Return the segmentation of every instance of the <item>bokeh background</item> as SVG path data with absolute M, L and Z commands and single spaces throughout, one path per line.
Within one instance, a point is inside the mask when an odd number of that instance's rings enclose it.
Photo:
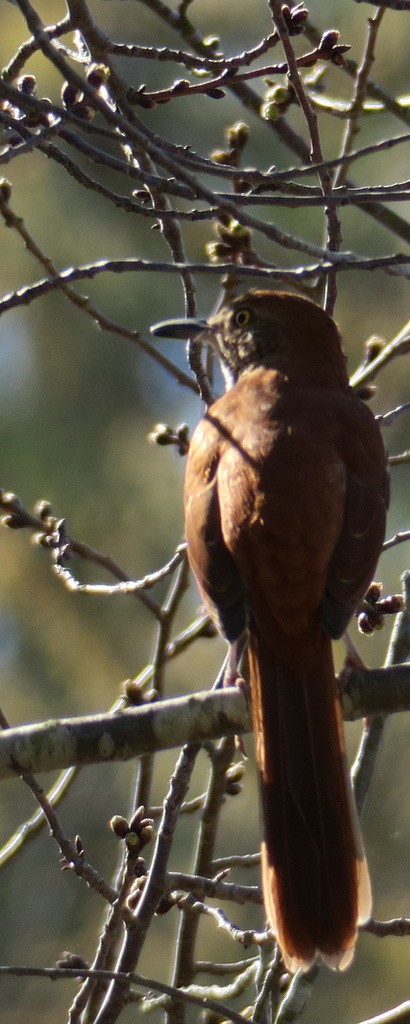
M 201 404 L 131 343 L 100 331 L 59 293 L 4 315 L 0 322 L 0 483 L 30 506 L 47 497 L 57 514 L 66 517 L 70 534 L 110 554 L 136 579 L 167 562 L 182 537 L 181 494 L 184 461 L 171 449 L 152 446 L 146 437 L 156 421 L 196 423 Z M 68 593 L 52 573 L 46 550 L 32 545 L 27 532 L 1 530 L 0 540 L 0 702 L 10 724 L 103 711 L 113 703 L 125 678 L 136 676 L 151 657 L 156 627 L 146 610 L 133 598 L 104 599 Z M 34 152 L 1 169 L 13 185 L 12 205 L 42 248 L 60 269 L 104 258 L 140 257 L 169 260 L 167 244 L 149 221 L 124 214 L 80 186 L 52 161 Z M 58 850 L 45 831 L 0 871 L 0 963 L 50 966 L 65 948 L 92 960 L 103 912 L 102 901 L 69 872 L 61 872 Z M 410 807 L 407 715 L 390 721 L 366 808 L 364 826 L 377 918 L 409 916 Z M 409 940 L 361 937 L 355 965 L 341 978 L 323 971 L 303 1018 L 308 1023 L 337 1014 L 338 1024 L 350 1024 L 408 998 Z M 174 142 L 189 142 L 205 155 L 222 144 L 225 127 L 239 118 L 249 122 L 251 134 L 245 162 L 249 165 L 285 167 L 296 162 L 266 124 L 246 113 L 231 96 L 218 104 L 205 97 L 142 113 L 150 127 Z M 114 813 L 128 813 L 134 769 L 125 765 L 84 769 L 59 814 L 67 834 L 81 833 L 88 859 L 110 880 L 119 850 L 107 823 Z M 364 340 L 374 333 L 389 341 L 405 323 L 408 307 L 404 279 L 380 273 L 340 273 L 337 315 L 352 370 L 361 361 Z M 111 319 L 146 333 L 150 322 L 183 313 L 181 284 L 174 274 L 106 274 L 82 288 Z M 256 43 L 271 30 L 266 2 L 195 0 L 189 12 L 200 33 L 220 36 L 223 51 L 230 55 Z M 75 987 L 36 980 L 1 979 L 0 1005 L 7 1024 L 53 1024 L 64 1019 Z M 182 42 L 140 2 L 94 0 L 92 15 L 115 40 L 179 47 Z M 249 761 L 242 795 L 228 801 L 223 816 L 218 853 L 249 852 L 258 848 L 257 784 Z M 373 77 L 394 95 L 405 93 L 407 65 L 405 15 L 387 12 L 379 37 Z M 210 685 L 224 652 L 220 641 L 204 640 L 168 668 L 167 693 L 180 694 Z M 322 29 L 337 27 L 359 61 L 372 6 L 314 0 L 309 4 L 312 20 Z M 402 251 L 405 245 L 360 211 L 342 211 L 343 246 L 366 255 Z M 44 276 L 15 234 L 0 223 L 0 290 L 3 294 Z M 139 968 L 167 980 L 178 914 L 174 912 L 156 922 Z M 355 182 L 374 184 L 404 179 L 408 172 L 403 146 L 353 165 Z M 20 781 L 3 784 L 0 793 L 0 842 L 5 842 L 36 807 Z M 400 360 L 382 374 L 372 408 L 381 413 L 409 398 L 408 364 Z M 0 59 L 3 66 L 29 34 L 17 7 L 0 0 Z M 317 210 L 275 210 L 275 223 L 320 244 L 324 224 Z M 392 470 L 392 504 L 387 535 L 408 527 L 408 466 Z M 118 67 L 133 83 L 168 84 L 181 72 L 172 65 L 118 61 Z M 364 118 L 358 145 L 401 133 L 405 127 L 383 111 Z M 387 592 L 400 590 L 400 575 L 408 563 L 408 546 L 401 545 L 382 557 L 379 572 Z M 238 954 L 211 923 L 201 925 L 200 956 L 225 960 Z M 181 825 L 171 867 L 190 870 L 195 840 L 195 818 Z M 61 81 L 43 57 L 35 56 L 27 69 L 38 76 L 38 93 L 58 100 Z M 209 223 L 197 223 L 183 228 L 188 258 L 203 261 L 205 244 L 213 238 Z M 368 665 L 382 665 L 389 637 L 389 623 L 381 635 L 357 643 Z M 320 121 L 325 154 L 337 155 L 344 123 L 325 114 Z M 198 274 L 198 304 L 204 315 L 218 298 L 218 278 Z M 161 804 L 176 753 L 158 757 L 153 801 Z M 407 448 L 405 416 L 385 432 L 391 453 Z M 198 596 L 191 586 L 175 625 L 186 625 L 198 609 Z M 352 80 L 331 70 L 328 91 L 351 97 Z M 64 16 L 66 5 L 49 1 L 35 6 L 47 23 Z M 295 256 L 256 242 L 259 254 L 284 266 Z M 207 758 L 200 755 L 192 792 L 202 792 L 208 776 Z M 104 580 L 103 574 L 79 563 L 74 567 L 82 580 Z M 185 367 L 185 356 L 176 344 L 162 343 L 168 355 Z M 235 908 L 232 915 L 237 923 L 247 923 L 249 913 Z M 290 121 L 304 133 L 299 111 L 292 107 Z M 347 728 L 352 754 L 361 730 Z M 124 1011 L 123 1022 L 136 1020 L 136 1007 Z M 104 180 L 114 188 L 118 183 L 107 172 Z

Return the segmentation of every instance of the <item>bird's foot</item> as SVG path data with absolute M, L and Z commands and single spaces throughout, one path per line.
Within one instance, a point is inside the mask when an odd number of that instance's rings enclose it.
M 246 682 L 239 669 L 240 662 L 244 651 L 245 643 L 244 636 L 230 643 L 224 668 L 223 681 L 223 687 L 230 686 L 237 686 L 241 687 L 246 686 Z
M 248 700 L 248 684 L 242 675 L 239 669 L 239 665 L 242 657 L 246 641 L 244 637 L 240 637 L 239 639 L 229 644 L 229 648 L 224 671 L 223 682 L 223 687 L 237 686 L 243 692 L 246 700 Z M 243 737 L 239 735 L 235 735 L 235 749 L 244 757 L 246 757 L 246 752 Z
M 367 667 L 360 655 L 347 631 L 342 635 L 346 646 L 346 652 L 345 661 L 342 669 L 337 678 L 339 693 L 341 695 L 348 685 L 351 674 L 354 670 L 363 670 Z M 371 719 L 365 718 L 363 723 L 368 724 Z
M 345 660 L 343 668 L 339 676 L 339 681 L 343 681 L 343 677 L 347 681 L 352 670 L 355 669 L 364 669 L 366 666 L 348 632 L 344 631 L 343 638 L 345 644 L 346 650 Z

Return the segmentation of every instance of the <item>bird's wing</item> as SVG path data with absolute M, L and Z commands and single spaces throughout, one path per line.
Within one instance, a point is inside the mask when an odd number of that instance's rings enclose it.
M 386 466 L 386 458 L 378 427 L 371 413 L 363 404 L 355 401 L 349 431 L 345 432 L 347 444 L 344 454 L 346 469 L 346 490 L 343 528 L 329 565 L 326 590 L 322 605 L 322 622 L 327 632 L 335 639 L 342 635 L 357 604 L 372 580 L 385 533 L 386 514 L 389 501 L 389 484 Z M 362 441 L 366 441 L 366 451 L 362 446 Z
M 195 432 L 191 442 L 185 484 L 185 526 L 189 560 L 202 595 L 225 637 L 230 641 L 236 640 L 244 631 L 246 624 L 246 614 L 243 582 L 237 566 L 224 541 L 222 531 L 217 476 L 220 457 L 220 438 L 212 426 L 204 418 Z

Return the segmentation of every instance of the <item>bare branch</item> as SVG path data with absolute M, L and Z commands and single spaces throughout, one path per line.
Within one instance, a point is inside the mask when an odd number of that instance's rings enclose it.
M 76 966 L 75 968 L 60 968 L 56 967 L 46 968 L 21 966 L 0 966 L 0 976 L 37 977 L 41 977 L 56 981 L 61 980 L 75 980 L 79 978 L 94 978 L 105 982 L 113 981 L 124 982 L 128 985 L 138 985 L 167 995 L 171 1000 L 195 1005 L 223 1015 L 225 1019 L 232 1021 L 232 1024 L 248 1024 L 248 1019 L 217 1000 L 205 995 L 198 996 L 193 993 L 186 992 L 134 972 L 121 973 L 116 971 L 98 970 Z
M 357 806 L 360 814 L 365 804 L 379 749 L 384 730 L 388 708 L 378 709 L 374 708 L 371 716 L 366 719 L 361 741 L 352 770 L 352 776 Z M 410 648 L 410 572 L 405 572 L 402 577 L 403 595 L 403 608 L 396 617 L 386 657 L 385 664 L 387 671 L 406 671 L 406 660 L 409 656 Z
M 367 364 L 360 366 L 350 379 L 350 383 L 352 387 L 357 387 L 374 380 L 380 371 L 392 360 L 399 356 L 407 354 L 410 350 L 410 321 L 408 321 L 397 335 L 390 342 L 383 346 L 379 354 Z
M 204 692 L 123 711 L 119 714 L 94 715 L 14 728 L 0 736 L 0 779 L 30 771 L 47 771 L 75 765 L 124 760 L 147 753 L 179 746 L 186 742 L 202 742 L 208 739 L 240 734 L 250 729 L 249 715 L 243 695 L 237 688 L 229 688 L 223 691 Z M 410 709 L 410 665 L 406 663 L 382 669 L 356 670 L 352 671 L 342 693 L 343 712 L 346 719 L 352 721 L 374 714 L 392 714 Z
M 400 11 L 406 11 L 410 10 L 410 0 L 355 0 L 356 3 L 360 3 L 369 2 L 380 7 Z
M 359 1023 L 361 1024 L 408 1024 L 410 1009 L 410 999 L 401 1004 L 376 1016 Z M 356 0 L 356 2 L 361 2 L 361 0 Z
M 360 122 L 366 95 L 367 84 L 372 66 L 375 58 L 375 47 L 378 31 L 383 19 L 384 12 L 383 7 L 379 6 L 374 16 L 368 20 L 368 35 L 361 64 L 357 71 L 354 87 L 354 94 L 351 103 L 348 122 L 343 143 L 342 156 L 348 156 L 352 148 L 354 139 L 360 129 Z M 334 187 L 343 184 L 348 170 L 348 163 L 346 163 L 337 170 L 334 181 Z
M 0 300 L 0 315 L 14 308 L 28 304 L 32 301 L 60 288 L 68 282 L 92 279 L 102 273 L 154 272 L 161 273 L 180 273 L 185 270 L 219 275 L 232 272 L 232 264 L 222 262 L 214 265 L 209 263 L 189 263 L 181 264 L 130 258 L 120 260 L 101 260 L 96 263 L 65 270 L 56 277 L 41 280 L 32 285 L 23 287 Z M 408 278 L 409 272 L 405 269 L 410 263 L 410 257 L 400 253 L 373 258 L 356 256 L 349 252 L 333 253 L 323 250 L 320 254 L 324 262 L 305 267 L 285 268 L 279 269 L 275 266 L 240 266 L 237 273 L 242 277 L 264 277 L 272 280 L 294 282 L 299 280 L 316 278 L 319 272 L 331 272 L 335 266 L 339 271 L 384 269 L 389 273 L 396 273 Z M 176 367 L 170 363 L 136 332 L 126 332 L 137 344 L 153 358 L 176 376 Z M 360 384 L 365 380 L 374 378 L 379 367 L 394 356 L 385 353 L 384 357 L 374 361 L 374 365 L 354 375 L 354 385 Z M 197 390 L 194 382 L 181 373 L 181 382 L 192 390 Z M 401 343 L 401 354 L 408 350 L 404 347 L 408 344 L 408 327 Z M 242 215 L 244 222 L 251 219 Z M 264 233 L 269 235 L 269 228 Z
M 395 936 L 402 937 L 410 935 L 410 919 L 406 918 L 398 918 L 384 921 L 376 920 L 372 918 L 362 925 L 362 930 L 366 931 L 379 937 L 384 937 Z
M 406 402 L 401 404 L 394 409 L 384 414 L 377 416 L 376 418 L 378 421 L 380 426 L 390 426 L 402 413 L 410 411 L 410 402 Z

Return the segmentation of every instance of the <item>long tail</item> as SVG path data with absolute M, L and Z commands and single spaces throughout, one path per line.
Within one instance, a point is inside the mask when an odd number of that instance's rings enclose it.
M 264 900 L 269 923 L 277 937 L 288 970 L 309 969 L 318 954 L 332 968 L 342 970 L 350 963 L 353 955 L 358 923 L 369 916 L 371 905 L 370 885 L 345 754 L 341 714 L 337 697 L 330 639 L 321 633 L 318 638 L 318 651 L 314 667 L 303 678 L 278 659 L 253 626 L 250 631 L 249 654 L 256 752 L 261 779 L 263 822 L 262 863 Z

